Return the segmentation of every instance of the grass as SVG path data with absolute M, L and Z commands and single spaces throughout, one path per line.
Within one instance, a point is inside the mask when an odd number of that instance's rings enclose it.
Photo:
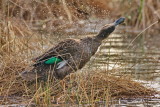
M 47 31 L 51 32 L 53 25 L 58 28 L 63 28 L 61 21 L 69 20 L 70 23 L 77 20 L 81 19 L 86 18 L 97 9 L 95 7 L 96 3 L 91 4 L 86 2 L 76 3 L 78 2 L 73 3 L 66 0 L 61 1 L 63 2 L 57 2 L 52 6 L 51 1 L 45 2 L 34 2 L 30 1 L 25 3 L 20 0 L 9 0 L 6 2 L 3 0 L 0 4 L 3 8 L 1 8 L 0 12 L 4 13 L 0 18 L 0 72 L 0 96 L 4 96 L 0 104 L 6 104 L 9 96 L 18 96 L 23 99 L 28 99 L 25 101 L 21 101 L 29 104 L 36 103 L 36 105 L 42 105 L 49 106 L 53 103 L 61 103 L 84 104 L 90 104 L 94 106 L 96 102 L 105 101 L 107 106 L 111 100 L 115 98 L 130 97 L 145 97 L 153 95 L 157 92 L 147 88 L 143 86 L 139 83 L 135 82 L 125 76 L 117 77 L 111 74 L 115 70 L 98 71 L 92 70 L 92 72 L 87 71 L 82 73 L 80 72 L 75 73 L 68 76 L 63 80 L 58 80 L 54 79 L 50 81 L 50 79 L 46 82 L 40 81 L 42 82 L 37 81 L 34 83 L 29 83 L 24 81 L 19 75 L 27 66 L 31 64 L 31 58 L 38 53 L 44 53 L 43 46 L 51 46 L 49 38 L 42 37 L 39 32 L 43 31 Z M 151 3 L 153 4 L 148 6 L 149 2 L 150 0 L 147 1 L 141 0 L 140 5 L 139 2 L 136 2 L 131 5 L 139 6 L 138 11 L 134 6 L 129 10 L 123 10 L 121 14 L 127 13 L 128 20 L 128 24 L 138 27 L 144 26 L 145 29 L 144 23 L 148 24 L 152 23 L 152 18 L 153 11 L 158 12 L 155 7 L 159 5 L 159 1 L 155 1 Z M 131 16 L 131 20 L 129 16 L 133 12 L 137 17 Z M 147 9 L 151 8 L 151 12 L 147 13 Z M 129 6 L 124 0 L 124 6 Z M 94 15 L 100 16 L 96 11 Z M 99 9 L 100 13 L 103 13 L 100 8 Z M 154 3 L 158 3 L 156 6 L 154 6 Z M 105 6 L 102 6 L 102 10 L 104 9 Z M 29 5 L 33 3 L 33 7 Z M 59 19 L 60 18 L 56 16 L 63 16 Z M 59 9 L 54 11 L 55 8 Z M 144 6 L 144 2 L 147 6 Z M 55 14 L 50 14 L 55 12 Z M 97 6 L 101 7 L 101 5 Z M 121 8 L 121 4 L 119 8 Z M 108 7 L 108 9 L 112 7 Z M 104 0 L 101 1 L 104 2 Z

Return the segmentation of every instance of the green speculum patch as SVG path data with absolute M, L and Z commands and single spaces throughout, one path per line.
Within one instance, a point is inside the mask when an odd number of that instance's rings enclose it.
M 52 57 L 50 58 L 43 63 L 47 64 L 56 64 L 62 61 L 62 59 L 56 57 Z

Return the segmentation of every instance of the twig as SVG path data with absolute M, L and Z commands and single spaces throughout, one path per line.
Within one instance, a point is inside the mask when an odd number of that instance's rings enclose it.
M 157 21 L 153 23 L 143 30 L 141 30 L 143 31 L 139 33 L 129 44 L 127 48 L 128 49 L 137 38 L 144 32 L 151 27 L 159 22 L 160 21 Z

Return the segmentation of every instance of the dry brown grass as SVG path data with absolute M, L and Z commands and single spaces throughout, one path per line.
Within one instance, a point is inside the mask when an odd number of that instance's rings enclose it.
M 69 103 L 77 103 L 81 104 L 86 103 L 93 104 L 99 101 L 109 101 L 110 99 L 117 98 L 135 98 L 139 97 L 143 98 L 151 96 L 152 96 L 157 92 L 152 89 L 147 88 L 143 86 L 139 83 L 135 82 L 128 78 L 124 77 L 116 77 L 112 75 L 108 74 L 108 72 L 106 71 L 93 71 L 90 73 L 75 73 L 68 76 L 63 80 L 56 80 L 44 82 L 40 82 L 28 83 L 24 82 L 19 76 L 18 73 L 22 71 L 25 66 L 21 64 L 14 62 L 14 66 L 12 61 L 12 65 L 7 65 L 6 68 L 1 76 L 2 77 L 0 81 L 1 91 L 1 96 L 5 96 L 6 98 L 3 102 L 7 100 L 7 96 L 18 96 L 24 98 L 28 98 L 27 103 L 35 102 L 37 104 L 50 104 L 51 102 L 64 103 L 68 102 Z
M 97 15 L 102 16 L 107 14 L 109 13 L 105 12 L 109 10 L 109 6 L 107 6 L 107 1 L 105 0 L 97 1 L 99 0 L 89 0 L 85 1 L 81 0 L 76 1 L 70 0 L 58 0 L 54 1 L 48 0 L 41 1 L 35 0 L 36 1 L 28 0 L 27 1 L 21 0 L 8 0 L 8 2 L 4 1 L 6 0 L 1 0 L 0 3 L 1 7 L 2 7 L 0 12 L 6 17 L 15 17 L 19 19 L 24 20 L 25 23 L 28 24 L 31 29 L 42 29 L 43 26 L 47 26 L 47 29 L 44 30 L 51 30 L 58 29 L 53 27 L 62 27 L 62 24 L 73 23 L 73 21 L 77 21 L 80 19 L 86 19 L 93 15 Z
M 160 2 L 159 0 L 136 0 L 132 1 L 128 0 L 112 0 L 114 1 L 106 0 L 85 0 L 87 1 L 80 0 L 76 1 L 72 0 L 62 0 L 52 1 L 48 0 L 42 1 L 34 0 L 36 1 L 28 0 L 27 1 L 21 0 L 8 0 L 8 2 L 5 2 L 5 0 L 1 0 L 0 2 L 1 8 L 2 6 L 0 13 L 1 13 L 6 17 L 15 17 L 22 20 L 28 25 L 29 25 L 29 28 L 37 30 L 53 31 L 68 26 L 68 24 L 71 24 L 76 21 L 83 19 L 87 19 L 91 17 L 109 18 L 122 17 L 120 16 L 126 17 L 126 24 L 133 27 L 136 30 L 140 30 L 144 29 L 153 23 L 160 19 L 160 12 L 159 8 Z M 159 28 L 159 24 L 157 24 L 153 27 L 154 31 L 150 27 L 150 32 L 154 32 L 155 32 L 155 28 L 156 29 L 158 33 Z
M 30 60 L 35 54 L 31 54 L 37 51 L 41 53 L 44 50 L 41 48 L 42 42 L 46 45 L 51 45 L 45 41 L 49 41 L 41 38 L 41 36 L 33 31 L 34 28 L 41 28 L 44 24 L 49 24 L 46 28 L 50 29 L 53 25 L 58 26 L 63 24 L 57 22 L 57 17 L 62 16 L 64 17 L 64 20 L 68 20 L 67 18 L 72 17 L 70 20 L 77 20 L 81 17 L 86 17 L 90 12 L 87 7 L 83 6 L 81 8 L 81 4 L 88 5 L 89 1 L 86 3 L 80 2 L 80 4 L 71 2 L 67 7 L 70 12 L 65 12 L 63 4 L 60 2 L 56 2 L 55 5 L 49 5 L 53 3 L 49 3 L 34 1 L 36 2 L 29 1 L 19 0 L 9 0 L 9 4 L 4 4 L 0 2 L 0 5 L 3 5 L 1 9 L 4 10 L 0 13 L 6 13 L 6 15 L 0 17 L 1 21 L 0 22 L 0 96 L 5 96 L 1 103 L 3 103 L 7 100 L 7 96 L 16 96 L 28 98 L 27 103 L 35 102 L 38 104 L 43 104 L 47 105 L 53 102 L 58 102 L 63 103 L 67 102 L 76 103 L 93 103 L 100 101 L 108 101 L 112 98 L 125 97 L 146 97 L 154 94 L 155 92 L 154 90 L 146 88 L 139 83 L 135 82 L 130 79 L 122 77 L 116 77 L 112 75 L 106 71 L 95 71 L 87 73 L 75 73 L 67 77 L 63 80 L 57 80 L 45 82 L 27 83 L 19 76 L 19 73 L 23 71 L 26 66 L 30 64 Z M 131 24 L 137 20 L 133 18 L 135 20 L 132 22 L 129 21 Z M 97 5 L 94 2 L 92 5 L 93 6 Z M 135 12 L 135 8 L 133 8 L 133 12 Z M 105 6 L 102 6 L 104 10 Z M 54 12 L 56 14 L 50 14 Z M 99 2 L 99 7 L 101 7 L 100 4 Z M 58 9 L 60 10 L 55 10 L 55 8 Z M 72 0 L 67 0 L 68 2 Z M 99 13 L 100 9 L 97 13 Z M 140 24 L 140 22 L 137 23 Z

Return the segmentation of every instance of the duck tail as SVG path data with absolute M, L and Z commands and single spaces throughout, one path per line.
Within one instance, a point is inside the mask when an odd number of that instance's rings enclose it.
M 54 66 L 52 66 L 44 64 L 40 64 L 40 65 L 33 66 L 32 64 L 29 68 L 26 68 L 28 69 L 20 73 L 20 75 L 24 80 L 29 81 L 33 81 L 37 79 L 40 80 L 38 79 L 42 80 L 45 80 L 47 76 L 47 75 L 51 70 L 51 72 L 54 71 Z

